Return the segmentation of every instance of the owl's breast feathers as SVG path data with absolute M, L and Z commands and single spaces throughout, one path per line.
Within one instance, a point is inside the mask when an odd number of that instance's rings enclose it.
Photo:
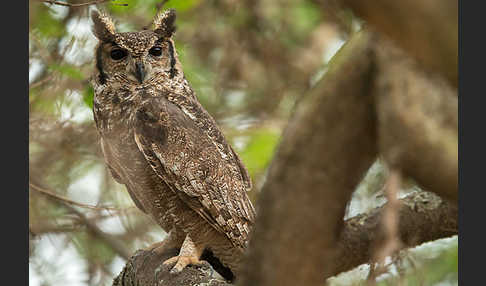
M 183 201 L 217 230 L 227 235 L 233 244 L 240 248 L 245 248 L 249 238 L 249 232 L 255 218 L 255 211 L 246 193 L 247 189 L 251 187 L 251 182 L 247 172 L 238 157 L 225 140 L 222 134 L 211 117 L 194 98 L 168 93 L 161 96 L 146 98 L 132 117 L 133 136 L 139 149 L 154 171 L 178 196 Z

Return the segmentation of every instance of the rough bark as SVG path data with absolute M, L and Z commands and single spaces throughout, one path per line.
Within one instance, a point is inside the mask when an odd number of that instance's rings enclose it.
M 366 33 L 359 33 L 344 46 L 333 59 L 326 75 L 307 95 L 299 101 L 270 167 L 266 183 L 261 192 L 257 206 L 258 216 L 250 246 L 249 256 L 244 275 L 238 285 L 321 285 L 323 281 L 323 274 L 329 275 L 332 270 L 332 254 L 342 226 L 345 207 L 352 193 L 364 174 L 376 157 L 375 130 L 375 122 L 372 96 L 368 94 L 373 65 L 370 34 Z
M 399 234 L 404 247 L 412 247 L 425 242 L 452 236 L 458 233 L 457 214 L 457 206 L 447 201 L 442 200 L 434 194 L 427 192 L 416 192 L 400 200 L 403 204 L 400 213 Z M 113 286 L 150 285 L 166 286 L 185 285 L 207 285 L 215 286 L 232 285 L 215 275 L 213 268 L 208 263 L 200 267 L 190 266 L 185 268 L 181 274 L 175 275 L 169 273 L 169 268 L 162 266 L 162 262 L 169 257 L 176 254 L 178 250 L 173 250 L 163 254 L 158 254 L 154 252 L 139 250 L 130 258 L 125 267 L 114 281 Z M 333 268 L 324 278 L 346 271 L 369 261 L 373 252 L 373 246 L 381 243 L 383 238 L 380 228 L 380 218 L 384 205 L 366 213 L 358 215 L 345 221 L 343 230 L 337 245 L 337 254 L 332 262 Z M 297 269 L 288 269 L 289 274 L 293 274 Z M 217 270 L 217 266 L 212 260 L 212 264 Z
M 388 164 L 401 170 L 405 174 L 413 178 L 426 189 L 437 193 L 442 197 L 457 202 L 458 196 L 458 102 L 457 91 L 441 78 L 422 71 L 415 62 L 389 43 L 381 39 L 375 49 L 376 53 L 376 75 L 374 93 L 377 111 L 378 123 L 378 133 L 380 152 Z
M 377 31 L 391 38 L 394 42 L 418 61 L 425 70 L 441 74 L 457 89 L 458 79 L 458 0 L 430 0 L 426 1 L 418 0 L 397 1 L 393 0 L 377 0 L 373 1 L 359 0 L 339 0 L 345 6 L 351 8 L 354 13 L 363 19 Z
M 458 210 L 457 205 L 442 199 L 434 194 L 429 192 L 415 192 L 400 200 L 401 204 L 399 215 L 399 237 L 404 247 L 412 247 L 423 243 L 458 234 Z M 339 241 L 337 254 L 333 264 L 334 268 L 333 275 L 350 270 L 359 265 L 370 261 L 375 247 L 383 243 L 384 237 L 380 227 L 381 214 L 384 206 L 382 206 L 364 214 L 361 214 L 347 220 Z
M 402 171 L 413 178 L 427 189 L 437 193 L 457 203 L 457 101 L 456 90 L 437 77 L 421 71 L 412 60 L 377 36 L 370 42 L 370 35 L 364 31 L 352 38 L 335 57 L 330 70 L 307 98 L 299 102 L 295 114 L 285 132 L 279 149 L 270 168 L 268 178 L 260 196 L 257 222 L 250 247 L 249 263 L 240 285 L 321 285 L 323 276 L 333 275 L 333 261 L 337 235 L 341 230 L 342 212 L 353 188 L 375 151 L 374 140 L 385 159 L 391 166 Z M 374 128 L 374 123 L 379 132 L 376 136 Z M 375 111 L 368 109 L 374 104 Z
M 118 276 L 113 281 L 113 286 L 135 286 L 133 285 L 144 286 L 154 285 L 161 286 L 199 285 L 216 286 L 232 285 L 215 272 L 213 267 L 207 262 L 200 266 L 187 266 L 181 273 L 175 274 L 170 273 L 171 268 L 167 266 L 163 265 L 163 261 L 178 254 L 178 248 L 161 253 L 157 253 L 152 251 L 143 250 L 139 250 L 132 256 Z

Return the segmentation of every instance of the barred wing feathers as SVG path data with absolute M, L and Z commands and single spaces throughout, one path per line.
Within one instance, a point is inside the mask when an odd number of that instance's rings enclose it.
M 245 249 L 248 238 L 250 227 L 255 217 L 255 212 L 246 192 L 248 184 L 245 180 L 247 175 L 241 172 L 242 165 L 236 156 L 224 154 L 218 146 L 222 142 L 216 142 L 186 114 L 177 106 L 163 96 L 151 98 L 145 102 L 135 115 L 134 123 L 134 138 L 138 147 L 156 174 L 191 208 L 217 230 L 227 235 L 233 245 Z M 223 141 L 227 149 L 231 150 L 227 143 Z M 211 127 L 218 129 L 215 125 Z

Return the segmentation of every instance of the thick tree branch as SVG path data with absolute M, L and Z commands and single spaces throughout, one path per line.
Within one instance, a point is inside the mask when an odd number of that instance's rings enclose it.
M 401 206 L 399 217 L 398 233 L 403 247 L 412 247 L 423 243 L 458 234 L 458 210 L 456 205 L 442 199 L 430 192 L 415 192 L 400 200 Z M 353 268 L 361 264 L 366 263 L 371 259 L 375 248 L 384 242 L 385 236 L 380 227 L 381 214 L 385 206 L 382 206 L 367 213 L 356 216 L 347 220 L 339 241 L 337 254 L 333 264 L 334 269 L 331 275 L 335 275 Z
M 178 249 L 173 249 L 160 254 L 146 250 L 139 250 L 132 256 L 118 276 L 113 280 L 113 286 L 130 286 L 134 285 L 145 286 L 153 285 L 164 286 L 195 285 L 222 286 L 231 285 L 218 275 L 211 266 L 207 263 L 201 266 L 187 266 L 180 274 L 170 274 L 170 267 L 163 265 L 163 261 L 178 254 Z
M 327 73 L 309 94 L 298 102 L 295 112 L 285 131 L 279 148 L 270 167 L 266 185 L 262 188 L 257 207 L 258 216 L 250 246 L 249 256 L 244 275 L 238 285 L 323 285 L 323 273 L 330 274 L 332 270 L 332 254 L 342 225 L 346 205 L 353 191 L 365 172 L 376 158 L 375 129 L 375 121 L 372 96 L 368 94 L 373 67 L 373 58 L 370 35 L 363 32 L 353 37 L 338 53 L 333 59 Z
M 412 177 L 426 189 L 437 193 L 442 197 L 457 202 L 458 194 L 458 102 L 457 91 L 442 79 L 421 70 L 417 63 L 389 43 L 381 39 L 376 47 L 377 71 L 374 92 L 377 109 L 379 141 L 380 151 L 389 165 L 402 170 L 404 174 Z
M 403 247 L 413 247 L 429 241 L 452 236 L 458 233 L 457 214 L 457 206 L 447 201 L 442 200 L 431 192 L 415 192 L 400 200 L 402 206 L 399 213 L 399 227 L 398 231 Z M 113 286 L 150 285 L 168 286 L 183 285 L 196 285 L 200 283 L 210 283 L 206 285 L 231 285 L 215 275 L 214 271 L 208 264 L 201 267 L 188 266 L 180 275 L 171 275 L 168 267 L 162 266 L 162 262 L 171 256 L 177 254 L 177 249 L 161 254 L 139 249 L 130 259 L 122 271 L 114 281 Z M 323 278 L 329 277 L 351 269 L 361 264 L 366 263 L 371 259 L 375 246 L 382 244 L 385 238 L 380 226 L 381 216 L 386 204 L 367 213 L 358 215 L 345 221 L 343 230 L 337 245 L 337 254 L 331 264 L 333 268 Z M 289 275 L 293 275 L 297 269 L 288 269 Z
M 442 81 L 422 72 L 402 53 L 364 31 L 354 36 L 339 52 L 332 61 L 329 71 L 310 93 L 299 102 L 270 168 L 266 184 L 263 188 L 258 205 L 258 216 L 244 273 L 237 283 L 241 285 L 322 285 L 324 277 L 329 277 L 368 261 L 376 246 L 384 239 L 379 227 L 380 210 L 351 219 L 344 224 L 342 218 L 351 193 L 375 158 L 378 145 L 387 162 L 411 176 L 429 189 L 453 200 L 457 194 L 457 165 L 457 97 L 453 95 L 454 90 Z M 400 212 L 399 235 L 405 247 L 457 234 L 457 209 L 449 202 L 442 202 L 428 193 L 422 193 L 413 198 L 406 199 Z M 134 272 L 125 268 L 124 273 Z M 378 125 L 378 137 L 374 130 Z M 140 253 L 146 258 L 152 255 Z M 150 271 L 145 274 L 154 277 Z
M 398 51 L 377 37 L 372 40 L 366 31 L 352 37 L 334 58 L 329 71 L 311 93 L 298 104 L 297 109 L 286 130 L 281 144 L 270 169 L 266 184 L 263 188 L 260 197 L 257 222 L 250 245 L 249 262 L 240 285 L 317 285 L 322 283 L 322 274 L 327 277 L 333 273 L 333 252 L 336 246 L 336 234 L 341 232 L 343 210 L 351 192 L 374 157 L 377 142 L 384 157 L 391 166 L 414 178 L 424 187 L 457 202 L 457 98 L 454 94 L 455 90 L 439 78 L 423 72 L 402 52 Z M 379 134 L 375 134 L 375 123 Z
M 339 0 L 343 4 L 351 9 L 355 14 L 361 17 L 375 29 L 391 38 L 395 43 L 406 51 L 412 56 L 427 70 L 441 74 L 457 89 L 458 77 L 458 0 L 430 0 L 426 1 L 416 0 L 401 1 L 389 0 L 377 0 L 373 1 L 359 0 Z

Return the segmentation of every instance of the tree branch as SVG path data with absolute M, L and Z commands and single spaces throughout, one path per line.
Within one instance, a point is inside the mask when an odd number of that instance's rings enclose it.
M 85 208 L 96 210 L 103 210 L 118 211 L 122 211 L 122 209 L 117 208 L 113 207 L 99 206 L 94 206 L 81 203 L 74 201 L 54 193 L 48 190 L 46 190 L 29 182 L 29 187 L 30 185 L 31 189 L 42 194 L 50 197 L 68 204 L 74 205 Z
M 66 209 L 71 213 L 75 214 L 79 219 L 82 224 L 86 226 L 89 231 L 94 235 L 99 238 L 103 241 L 109 246 L 119 255 L 124 259 L 128 259 L 130 256 L 128 249 L 124 246 L 122 242 L 118 240 L 114 237 L 104 232 L 94 223 L 88 219 L 85 215 L 74 208 L 70 202 L 48 193 L 44 192 L 38 192 L 52 201 L 60 205 Z M 30 187 L 38 185 L 39 184 L 35 184 L 29 183 Z M 39 190 L 43 188 L 38 187 Z
M 224 286 L 231 284 L 227 282 L 216 273 L 209 263 L 205 263 L 201 266 L 189 266 L 183 269 L 182 273 L 174 274 L 170 274 L 170 267 L 163 265 L 163 261 L 178 254 L 178 250 L 174 249 L 160 253 L 144 250 L 139 250 L 132 256 L 118 276 L 113 280 L 113 286 L 130 286 L 134 285 L 147 286 L 151 285 L 166 286 L 193 285 Z
M 380 151 L 388 165 L 401 170 L 407 175 L 413 178 L 427 190 L 435 192 L 442 197 L 457 202 L 458 192 L 458 104 L 457 91 L 441 78 L 423 71 L 414 60 L 410 59 L 406 54 L 382 38 L 377 41 L 376 52 L 377 72 L 374 90 L 378 122 L 379 143 Z
M 448 201 L 444 200 L 432 193 L 428 192 L 415 192 L 399 200 L 401 205 L 399 215 L 398 234 L 404 248 L 416 246 L 426 242 L 452 236 L 458 234 L 458 209 L 456 205 Z M 384 243 L 386 236 L 380 226 L 382 212 L 386 206 L 386 205 L 374 209 L 367 213 L 358 215 L 346 221 L 337 246 L 338 250 L 333 263 L 334 269 L 326 278 L 349 270 L 362 264 L 370 261 L 375 249 Z
M 99 4 L 112 1 L 116 1 L 114 0 L 99 0 L 83 3 L 81 3 L 77 4 L 64 2 L 51 0 L 40 0 L 38 1 L 43 2 L 48 4 L 52 4 L 69 7 L 79 7 L 91 5 Z M 128 6 L 128 4 L 122 3 L 112 3 L 113 5 L 124 6 Z
M 452 236 L 458 233 L 457 206 L 429 192 L 415 192 L 400 200 L 401 208 L 399 214 L 398 232 L 403 248 L 416 246 L 426 242 Z M 150 285 L 168 286 L 183 285 L 195 285 L 205 283 L 216 286 L 232 285 L 217 277 L 210 265 L 206 264 L 201 267 L 190 266 L 185 268 L 180 275 L 170 275 L 170 268 L 161 265 L 164 260 L 177 254 L 178 250 L 172 250 L 162 254 L 145 250 L 138 250 L 130 259 L 114 281 L 113 286 Z M 381 216 L 387 204 L 385 204 L 366 213 L 358 215 L 345 221 L 343 230 L 339 238 L 336 255 L 330 264 L 333 268 L 323 278 L 327 278 L 353 268 L 370 261 L 375 248 L 383 243 L 386 237 L 384 232 L 381 228 Z M 287 269 L 289 275 L 293 275 L 297 269 Z M 321 264 L 321 274 L 324 270 Z
M 330 63 L 330 68 L 321 81 L 298 103 L 294 114 L 285 130 L 281 143 L 269 169 L 268 176 L 259 198 L 257 206 L 258 216 L 250 244 L 248 261 L 244 268 L 244 274 L 238 285 L 323 285 L 323 274 L 329 275 L 332 270 L 332 257 L 343 222 L 346 205 L 352 193 L 377 155 L 375 140 L 375 121 L 372 96 L 368 94 L 373 73 L 373 52 L 371 48 L 371 38 L 368 33 L 360 32 L 347 42 Z
M 457 88 L 458 80 L 458 0 L 430 0 L 426 1 L 416 0 L 401 1 L 385 0 L 368 1 L 364 0 L 340 0 L 339 2 L 352 9 L 355 14 L 362 18 L 376 30 L 391 38 L 394 42 L 416 59 L 418 63 L 427 70 L 441 74 L 448 80 L 451 85 Z

